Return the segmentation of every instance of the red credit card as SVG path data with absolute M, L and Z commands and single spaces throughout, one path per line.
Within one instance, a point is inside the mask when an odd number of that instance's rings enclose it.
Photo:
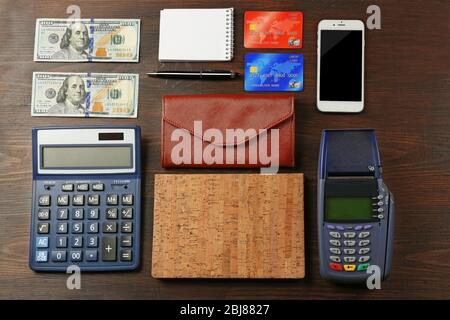
M 301 48 L 303 43 L 302 39 L 303 19 L 303 13 L 299 11 L 245 11 L 244 28 L 244 44 L 245 48 Z

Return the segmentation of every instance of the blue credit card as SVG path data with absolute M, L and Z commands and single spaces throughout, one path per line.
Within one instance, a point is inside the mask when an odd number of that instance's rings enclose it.
M 249 53 L 245 55 L 245 74 L 244 85 L 245 91 L 303 91 L 303 54 L 281 53 Z

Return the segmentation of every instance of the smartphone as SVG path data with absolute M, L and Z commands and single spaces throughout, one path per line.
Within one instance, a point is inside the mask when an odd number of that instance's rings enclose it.
M 320 111 L 325 112 L 361 112 L 364 107 L 364 22 L 357 20 L 321 20 L 318 26 L 317 79 L 317 106 Z

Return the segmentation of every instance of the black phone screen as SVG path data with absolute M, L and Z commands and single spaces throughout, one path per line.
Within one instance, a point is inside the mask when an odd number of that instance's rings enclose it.
M 354 30 L 322 30 L 321 33 L 320 53 L 321 57 L 320 74 L 320 91 L 319 95 L 321 101 L 362 101 L 362 95 L 362 31 Z

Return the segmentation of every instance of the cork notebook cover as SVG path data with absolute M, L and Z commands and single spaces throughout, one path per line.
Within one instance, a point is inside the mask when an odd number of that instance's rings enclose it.
M 304 242 L 304 219 L 303 174 L 296 173 L 270 175 L 248 174 L 155 174 L 155 192 L 152 259 L 152 277 L 160 278 L 303 278 L 305 273 Z

